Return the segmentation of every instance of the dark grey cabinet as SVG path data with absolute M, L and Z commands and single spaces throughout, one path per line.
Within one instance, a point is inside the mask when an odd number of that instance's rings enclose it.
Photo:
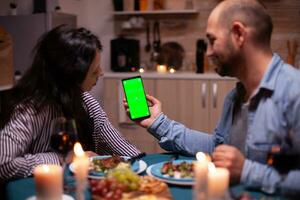
M 32 57 L 31 52 L 37 42 L 38 38 L 44 33 L 52 28 L 62 24 L 67 24 L 73 27 L 76 27 L 77 20 L 75 15 L 60 13 L 52 12 L 54 13 L 43 13 L 28 15 L 6 16 L 0 16 L 0 25 L 12 36 L 13 42 L 13 62 L 14 70 L 23 73 L 30 66 L 32 61 Z

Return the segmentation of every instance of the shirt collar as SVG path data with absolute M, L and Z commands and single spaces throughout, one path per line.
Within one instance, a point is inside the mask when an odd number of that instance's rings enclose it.
M 275 89 L 276 80 L 278 76 L 282 65 L 279 63 L 282 63 L 283 62 L 278 54 L 274 53 L 270 63 L 268 66 L 267 70 L 264 75 L 258 87 L 258 90 L 263 89 L 261 88 L 266 89 L 272 91 Z
M 275 88 L 276 80 L 277 78 L 282 65 L 279 64 L 283 62 L 283 61 L 277 53 L 274 53 L 270 63 L 269 64 L 267 68 L 267 70 L 263 76 L 263 77 L 259 84 L 258 89 L 259 90 L 262 88 L 273 91 Z M 241 92 L 244 92 L 245 89 L 242 83 L 240 82 L 238 82 L 236 86 L 237 86 L 237 90 Z
M 282 60 L 278 54 L 274 53 L 265 73 L 257 89 L 257 91 L 256 93 L 260 91 L 261 89 L 265 89 L 269 91 L 273 91 L 275 88 L 275 86 L 276 80 L 282 65 L 279 64 L 283 62 Z M 237 82 L 236 87 L 236 91 L 232 96 L 232 98 L 243 98 L 243 94 L 244 96 L 246 92 L 244 85 L 240 82 Z

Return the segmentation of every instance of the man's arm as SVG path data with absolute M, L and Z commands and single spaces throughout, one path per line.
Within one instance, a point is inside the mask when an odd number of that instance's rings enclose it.
M 148 129 L 148 130 L 153 136 L 159 140 L 159 143 L 162 148 L 168 151 L 172 151 L 191 155 L 195 155 L 199 151 L 210 153 L 214 150 L 214 136 L 212 135 L 190 129 L 186 127 L 182 124 L 171 120 L 165 115 L 161 113 L 152 124 Z

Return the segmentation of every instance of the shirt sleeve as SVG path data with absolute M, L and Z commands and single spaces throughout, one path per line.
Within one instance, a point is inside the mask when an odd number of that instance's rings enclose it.
M 0 132 L 0 180 L 3 181 L 11 179 L 26 177 L 32 175 L 33 170 L 37 165 L 44 164 L 60 164 L 58 155 L 56 153 L 50 152 L 33 153 L 32 149 L 35 148 L 32 144 L 36 138 L 36 134 L 42 134 L 38 131 L 39 129 L 39 125 L 43 123 L 43 121 L 40 115 L 35 115 L 31 109 L 27 109 L 22 113 L 18 113 L 13 115 L 11 119 L 6 125 Z
M 159 140 L 159 143 L 162 148 L 168 151 L 171 151 L 189 155 L 195 155 L 199 151 L 210 153 L 212 153 L 214 148 L 214 136 L 212 135 L 190 129 L 186 127 L 182 124 L 169 119 L 166 115 L 160 114 L 150 127 L 149 126 L 148 130 L 153 136 Z
M 136 156 L 141 153 L 137 148 L 124 138 L 120 132 L 111 124 L 107 116 L 107 115 L 101 107 L 99 103 L 86 91 L 83 95 L 84 102 L 88 110 L 89 115 L 93 119 L 94 123 L 94 133 L 93 137 L 95 141 L 96 153 L 102 154 L 111 154 L 129 156 Z

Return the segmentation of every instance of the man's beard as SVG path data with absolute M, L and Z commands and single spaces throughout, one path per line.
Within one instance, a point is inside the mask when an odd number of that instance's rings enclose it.
M 227 47 L 227 48 L 229 52 L 225 58 L 225 59 L 222 60 L 218 59 L 215 58 L 214 62 L 216 66 L 215 70 L 221 77 L 226 76 L 235 77 L 236 73 L 236 70 L 239 64 L 239 62 L 242 58 L 242 57 L 241 53 L 234 49 L 232 45 L 228 44 Z

